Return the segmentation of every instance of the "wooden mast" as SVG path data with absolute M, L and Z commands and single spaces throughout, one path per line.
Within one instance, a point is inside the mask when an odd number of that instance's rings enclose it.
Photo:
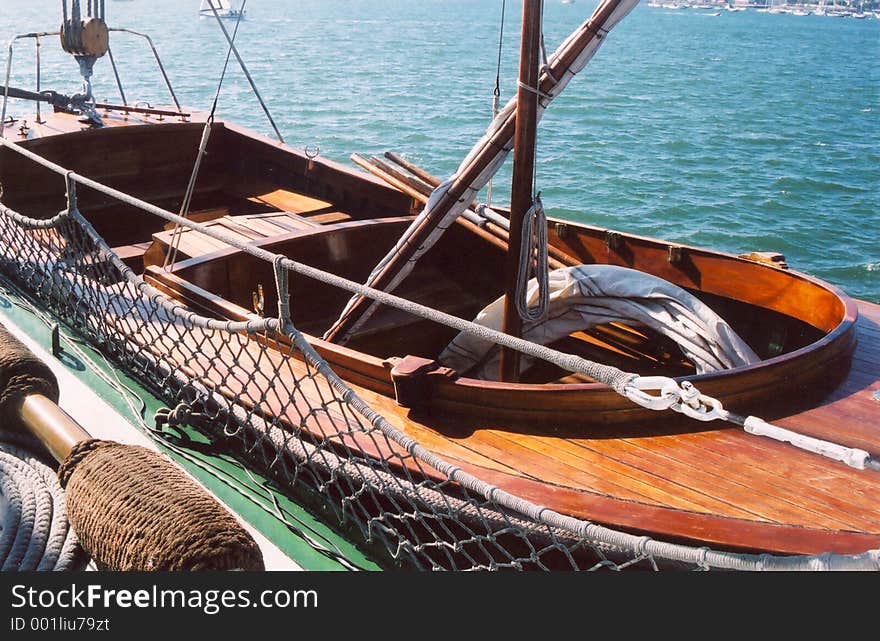
M 498 149 L 503 148 L 514 134 L 514 117 L 506 119 L 492 135 L 481 152 L 471 159 L 467 166 L 462 167 L 447 191 L 438 201 L 430 215 L 413 235 L 408 244 L 367 284 L 377 289 L 385 289 L 406 262 L 410 260 L 417 250 L 431 234 L 446 212 L 450 210 L 472 184 L 491 163 Z M 561 78 L 584 50 L 597 38 L 604 37 L 603 27 L 623 0 L 604 0 L 597 8 L 591 18 L 580 27 L 551 60 L 547 72 L 541 75 L 540 86 L 541 93 L 547 93 L 558 84 L 557 78 Z M 356 296 L 345 317 L 340 319 L 324 338 L 331 342 L 339 341 L 367 310 L 373 305 L 373 301 L 362 296 Z
M 537 121 L 541 29 L 543 0 L 524 0 L 523 4 L 519 75 L 514 137 L 514 148 L 509 242 L 506 260 L 504 317 L 503 332 L 521 338 L 522 324 L 516 305 L 515 295 L 520 266 L 519 258 L 523 242 L 530 242 L 521 235 L 523 221 L 533 202 L 533 183 Z M 502 381 L 517 382 L 519 377 L 519 352 L 502 348 L 500 363 Z

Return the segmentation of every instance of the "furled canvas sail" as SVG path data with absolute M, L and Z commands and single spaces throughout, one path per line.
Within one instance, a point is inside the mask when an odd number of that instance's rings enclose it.
M 701 301 L 678 286 L 651 275 L 624 267 L 608 265 L 582 265 L 551 271 L 549 278 L 549 305 L 547 317 L 523 325 L 523 338 L 539 344 L 547 345 L 574 332 L 611 322 L 648 327 L 674 340 L 699 374 L 757 363 L 759 358 L 725 321 Z M 471 334 L 460 333 L 438 357 L 441 363 L 469 376 L 486 380 L 496 380 L 499 370 L 499 351 L 491 342 Z M 499 331 L 503 325 L 503 296 L 483 309 L 474 322 Z M 533 279 L 529 284 L 527 297 L 529 305 L 534 305 L 538 296 L 537 282 Z M 533 359 L 523 356 L 520 362 L 521 372 L 529 367 Z

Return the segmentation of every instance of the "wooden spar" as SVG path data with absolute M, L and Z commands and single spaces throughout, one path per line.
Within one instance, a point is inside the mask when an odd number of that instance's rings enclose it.
M 431 234 L 449 211 L 453 207 L 496 157 L 498 150 L 504 148 L 513 137 L 515 126 L 515 117 L 511 114 L 493 134 L 487 143 L 458 174 L 452 182 L 449 189 L 438 202 L 432 212 L 413 233 L 410 240 L 368 284 L 376 289 L 385 289 Z M 622 0 L 607 0 L 600 5 L 588 21 L 581 25 L 564 48 L 555 55 L 540 79 L 540 91 L 547 94 L 578 57 L 596 37 L 605 37 L 599 32 L 618 7 Z M 348 331 L 372 305 L 372 301 L 361 296 L 355 296 L 347 312 L 325 336 L 326 340 L 336 342 L 345 337 Z
M 395 153 L 389 152 L 385 152 L 384 156 L 391 161 L 409 171 L 424 182 L 434 187 L 438 186 L 441 182 L 440 179 L 426 171 L 422 168 L 408 161 Z
M 55 459 L 60 462 L 64 460 L 75 446 L 82 441 L 89 440 L 91 436 L 52 400 L 40 394 L 30 394 L 25 397 L 19 411 L 19 418 L 24 426 L 28 428 L 33 435 L 37 437 Z
M 391 152 L 385 152 L 384 156 L 396 164 L 404 168 L 421 181 L 420 189 L 425 196 L 422 202 L 426 202 L 431 191 L 441 183 L 440 179 L 434 176 L 422 168 Z M 548 249 L 550 257 L 550 269 L 557 269 L 562 267 L 579 265 L 580 261 L 567 253 L 551 245 Z M 488 219 L 484 224 L 483 228 L 507 243 L 508 239 L 508 229 Z M 394 175 L 404 175 L 400 172 L 391 172 L 389 165 L 382 163 L 383 167 Z M 379 177 L 385 179 L 383 174 L 361 165 Z M 479 204 L 475 200 L 470 208 L 474 211 L 478 209 Z M 377 167 L 378 159 L 373 159 L 370 164 Z M 504 215 L 503 210 L 496 210 L 499 215 Z M 394 184 L 392 181 L 388 180 L 389 183 Z M 464 221 L 460 217 L 459 222 Z M 412 182 L 410 178 L 407 182 Z
M 420 179 L 405 174 L 377 158 L 368 158 L 356 153 L 349 157 L 354 163 L 393 186 L 422 204 L 426 203 L 433 188 Z M 506 252 L 508 248 L 509 236 L 507 230 L 488 221 L 484 227 L 473 222 L 464 217 L 458 217 L 456 223 Z M 557 250 L 549 258 L 549 265 L 551 269 L 558 269 L 577 264 L 576 260 Z M 558 254 L 562 259 L 557 258 Z
M 524 0 L 523 4 L 521 45 L 514 142 L 514 159 L 511 194 L 511 211 L 508 249 L 505 265 L 505 292 L 503 332 L 516 337 L 522 337 L 522 323 L 515 300 L 520 268 L 519 259 L 523 244 L 531 239 L 523 239 L 521 233 L 523 222 L 533 202 L 533 180 L 538 109 L 538 90 L 542 12 L 542 0 Z M 519 352 L 502 347 L 500 358 L 500 381 L 516 383 L 519 379 Z

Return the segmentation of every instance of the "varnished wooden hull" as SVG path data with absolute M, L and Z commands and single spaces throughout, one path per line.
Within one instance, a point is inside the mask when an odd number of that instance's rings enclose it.
M 880 477 L 875 471 L 859 471 L 779 443 L 749 435 L 730 425 L 685 423 L 680 417 L 635 408 L 605 387 L 585 382 L 506 385 L 438 373 L 426 375 L 427 392 L 414 407 L 403 407 L 395 400 L 389 357 L 408 355 L 394 350 L 393 332 L 378 354 L 327 343 L 316 337 L 325 317 L 332 317 L 348 294 L 323 292 L 328 310 L 313 309 L 294 278 L 294 301 L 304 317 L 294 320 L 308 333 L 310 342 L 369 405 L 438 456 L 511 493 L 564 514 L 633 531 L 720 548 L 791 554 L 831 552 L 849 554 L 880 547 L 880 511 L 876 508 Z M 702 391 L 722 399 L 730 410 L 756 413 L 792 430 L 880 453 L 876 393 L 880 388 L 880 306 L 852 301 L 831 286 L 799 273 L 716 253 L 554 220 L 549 231 L 552 245 L 580 262 L 619 264 L 652 273 L 728 307 L 747 334 L 761 337 L 761 327 L 748 328 L 750 309 L 759 319 L 773 319 L 802 337 L 787 339 L 788 348 L 773 356 L 768 335 L 761 364 L 715 374 L 690 377 Z M 381 229 L 400 230 L 412 219 L 409 199 L 347 169 L 323 164 L 309 174 L 302 155 L 232 127 L 236 136 L 222 143 L 243 156 L 236 162 L 242 205 L 272 192 L 248 187 L 253 178 L 247 167 L 284 169 L 294 177 L 282 187 L 328 201 L 350 220 L 289 231 L 284 236 L 253 238 L 252 242 L 311 264 L 332 253 L 361 281 L 373 263 L 367 254 L 344 255 L 369 243 L 344 241 L 357 228 L 360 240 Z M 232 248 L 207 247 L 207 253 L 185 257 L 170 272 L 148 267 L 147 279 L 194 309 L 216 317 L 237 318 L 249 315 L 247 301 L 258 284 L 267 286 L 266 310 L 273 309 L 271 265 L 255 263 Z M 55 213 L 63 184 L 40 197 L 32 187 L 14 188 L 41 178 L 5 158 L 0 165 L 7 194 L 24 213 Z M 227 393 L 246 398 L 247 372 L 267 360 L 276 364 L 287 357 L 284 344 L 260 357 L 260 344 L 228 361 L 230 380 L 241 386 Z M 393 445 L 341 432 L 322 436 L 341 451 L 351 447 L 382 460 L 411 461 Z M 113 215 L 100 219 L 113 245 L 120 248 L 152 243 L 162 228 L 112 227 Z M 149 152 L 127 149 L 129 164 L 95 160 L 94 168 L 115 167 L 120 185 L 149 169 Z M 299 429 L 297 414 L 279 403 L 260 408 Z M 53 147 L 47 139 L 44 149 L 61 162 L 90 162 L 62 156 L 70 138 Z M 194 337 L 205 363 L 228 362 L 210 352 L 211 342 Z M 89 202 L 87 193 L 82 212 L 103 217 L 105 203 Z M 149 347 L 172 360 L 174 345 L 158 341 Z M 204 210 L 215 205 L 212 194 L 222 192 L 222 184 L 202 195 Z M 200 377 L 207 369 L 183 361 L 178 367 Z M 102 153 L 110 153 L 124 136 L 108 139 Z M 302 375 L 306 366 L 295 362 L 289 366 L 290 376 Z M 132 253 L 130 264 L 139 265 L 147 250 Z M 461 315 L 468 319 L 476 309 L 465 304 Z M 144 189 L 160 190 L 161 180 Z M 299 243 L 311 253 L 293 251 Z M 491 294 L 491 284 L 477 293 Z
M 722 297 L 799 320 L 814 329 L 818 338 L 804 346 L 749 366 L 708 374 L 683 377 L 694 382 L 702 392 L 720 398 L 728 409 L 739 412 L 761 412 L 769 416 L 814 404 L 841 382 L 847 371 L 854 346 L 854 326 L 858 313 L 854 302 L 833 287 L 802 274 L 696 248 L 680 248 L 689 257 L 686 271 L 673 267 L 666 260 L 670 245 L 657 241 L 618 234 L 619 242 L 633 245 L 628 266 L 659 275 L 699 293 Z M 489 419 L 509 423 L 513 430 L 534 425 L 561 435 L 582 433 L 602 426 L 631 427 L 669 419 L 639 407 L 598 383 L 548 383 L 536 384 L 491 382 L 455 375 L 438 366 L 424 375 L 425 395 L 408 405 L 419 412 L 461 416 L 463 426 L 474 420 Z M 223 250 L 179 263 L 171 273 L 154 268 L 146 271 L 152 282 L 208 313 L 238 319 L 246 318 L 250 311 L 228 300 L 218 303 L 215 294 L 225 299 L 230 292 L 216 289 L 220 281 L 248 292 L 255 286 L 236 281 L 235 273 L 246 274 L 251 283 L 268 282 L 268 271 L 236 250 Z M 343 378 L 392 398 L 395 394 L 391 371 L 394 360 L 325 342 L 312 335 L 309 340 Z M 257 245 L 297 258 L 298 247 L 315 245 L 321 236 L 346 237 L 349 224 L 302 231 L 284 238 L 255 241 Z M 565 222 L 567 237 L 576 236 L 584 260 L 608 259 L 611 264 L 621 264 L 613 255 L 588 252 L 591 244 L 601 247 L 606 230 Z M 368 226 L 402 228 L 404 219 L 356 223 L 359 238 L 369 232 Z M 303 294 L 295 293 L 294 298 L 303 301 Z

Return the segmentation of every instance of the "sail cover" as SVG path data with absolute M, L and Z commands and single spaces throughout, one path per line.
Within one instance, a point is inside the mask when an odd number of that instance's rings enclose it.
M 368 278 L 367 285 L 376 287 L 377 276 L 405 256 L 405 261 L 398 265 L 390 281 L 380 288 L 392 292 L 413 269 L 420 257 L 429 250 L 501 167 L 513 146 L 512 125 L 515 119 L 516 99 L 512 98 L 504 107 L 452 176 L 435 189 L 422 211 L 394 247 L 377 265 Z M 539 81 L 538 119 L 552 100 L 561 93 L 575 75 L 583 70 L 605 40 L 607 33 L 615 26 L 638 4 L 638 0 L 604 0 L 597 8 L 590 19 L 568 37 L 548 59 Z M 336 342 L 343 343 L 354 334 L 373 312 L 378 304 L 374 302 L 365 309 L 357 319 L 348 319 L 363 298 L 358 294 L 351 298 L 334 325 L 324 335 L 329 339 L 344 321 L 351 323 L 342 336 L 335 336 Z M 488 154 L 491 158 L 488 163 L 462 190 L 458 188 L 462 176 L 468 174 L 477 159 L 484 159 Z M 449 207 L 448 192 L 454 187 L 460 192 Z M 499 132 L 508 128 L 511 134 L 499 143 Z M 581 49 L 572 62 L 568 63 L 573 49 Z
M 580 265 L 551 271 L 549 275 L 549 306 L 546 318 L 523 324 L 523 339 L 545 346 L 572 333 L 611 322 L 648 327 L 668 337 L 677 343 L 685 357 L 694 364 L 697 375 L 757 363 L 760 359 L 735 331 L 709 307 L 685 290 L 663 279 L 628 268 L 609 265 Z M 462 331 L 438 357 L 440 363 L 470 377 L 486 380 L 498 380 L 501 350 L 490 342 Z M 501 331 L 505 298 L 501 297 L 482 310 L 473 322 Z M 534 305 L 538 296 L 538 284 L 533 278 L 529 284 L 527 296 L 529 305 Z M 533 364 L 533 360 L 523 354 L 520 361 L 521 373 Z

